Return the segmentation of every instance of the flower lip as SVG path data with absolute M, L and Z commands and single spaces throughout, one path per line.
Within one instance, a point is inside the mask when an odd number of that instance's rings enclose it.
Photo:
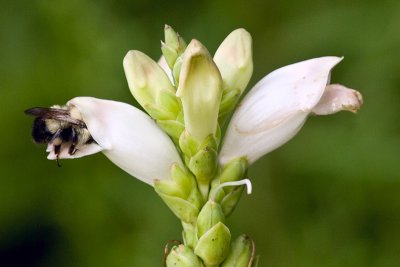
M 133 176 L 147 183 L 152 185 L 154 179 L 169 179 L 170 169 L 173 164 L 177 164 L 182 167 L 183 164 L 177 151 L 174 145 L 170 139 L 147 114 L 132 106 L 124 103 L 108 100 L 99 99 L 90 97 L 76 97 L 68 102 L 67 105 L 76 107 L 79 111 L 82 118 L 95 142 L 84 146 L 78 149 L 74 155 L 69 155 L 67 145 L 62 145 L 59 158 L 74 158 L 81 157 L 102 151 L 112 162 Z M 48 159 L 56 159 L 53 145 L 49 144 L 47 150 L 49 153 Z
M 225 136 L 219 158 L 222 166 L 234 158 L 246 157 L 250 164 L 262 156 L 277 148 L 292 138 L 300 130 L 310 112 L 330 114 L 342 110 L 355 110 L 359 108 L 361 101 L 360 94 L 354 90 L 348 89 L 337 90 L 337 85 L 332 92 L 336 91 L 333 98 L 337 102 L 332 107 L 332 95 L 324 94 L 332 89 L 327 85 L 329 81 L 331 69 L 343 59 L 338 57 L 322 57 L 304 61 L 283 67 L 270 73 L 257 83 L 243 99 L 232 117 Z M 324 100 L 328 101 L 323 105 L 319 106 Z M 338 94 L 342 97 L 335 98 Z

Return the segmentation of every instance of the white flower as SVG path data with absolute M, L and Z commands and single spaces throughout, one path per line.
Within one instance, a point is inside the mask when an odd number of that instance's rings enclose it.
M 224 165 L 231 160 L 238 157 L 246 157 L 250 164 L 254 162 L 262 156 L 277 148 L 289 140 L 298 132 L 310 113 L 321 115 L 331 114 L 342 110 L 357 111 L 362 104 L 362 98 L 360 93 L 340 85 L 327 85 L 329 82 L 331 69 L 343 59 L 336 57 L 323 57 L 309 60 L 283 67 L 271 73 L 265 77 L 254 86 L 239 105 L 230 122 L 219 157 L 220 163 Z
M 109 100 L 105 100 L 89 97 L 76 97 L 67 103 L 68 106 L 76 107 L 79 110 L 80 114 L 95 142 L 79 147 L 75 154 L 69 155 L 67 145 L 63 145 L 60 152 L 59 158 L 77 158 L 96 153 L 101 151 L 115 164 L 128 173 L 146 183 L 153 185 L 153 180 L 169 179 L 170 170 L 171 166 L 175 163 L 182 167 L 182 162 L 174 145 L 170 139 L 156 124 L 150 117 L 138 109 L 130 105 L 123 103 Z M 53 145 L 49 143 L 48 150 L 49 154 L 48 159 L 57 159 L 54 150 Z
M 219 71 L 206 48 L 198 40 L 192 40 L 185 51 L 180 76 L 180 80 L 176 95 L 181 98 L 183 107 L 185 126 L 190 135 L 201 143 L 208 135 L 216 133 L 219 108 L 222 94 L 222 79 Z

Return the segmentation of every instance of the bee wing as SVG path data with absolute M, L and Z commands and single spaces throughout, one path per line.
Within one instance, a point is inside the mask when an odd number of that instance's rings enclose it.
M 68 110 L 56 108 L 35 107 L 25 110 L 25 114 L 46 119 L 53 119 L 55 120 L 67 122 L 81 127 L 86 127 L 85 123 L 83 121 L 76 119 L 72 118 Z

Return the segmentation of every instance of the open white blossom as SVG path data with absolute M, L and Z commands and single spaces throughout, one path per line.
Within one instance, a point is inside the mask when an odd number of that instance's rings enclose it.
M 68 102 L 67 105 L 78 109 L 82 118 L 95 142 L 81 146 L 72 156 L 68 152 L 68 145 L 66 144 L 61 147 L 59 158 L 77 158 L 96 153 L 101 151 L 115 164 L 128 173 L 142 181 L 152 185 L 154 179 L 169 179 L 170 169 L 174 163 L 184 166 L 174 145 L 170 139 L 157 125 L 150 117 L 138 109 L 130 105 L 119 102 L 88 97 L 76 97 Z M 48 159 L 57 159 L 54 150 L 54 146 L 50 143 L 47 150 L 49 152 Z
M 262 156 L 277 148 L 288 141 L 299 131 L 309 114 L 313 113 L 319 115 L 331 114 L 342 110 L 357 111 L 362 104 L 362 98 L 360 93 L 340 85 L 328 85 L 332 68 L 343 59 L 338 57 L 321 57 L 286 66 L 271 73 L 258 82 L 250 91 L 238 106 L 229 124 L 219 158 L 221 164 L 225 164 L 234 158 L 246 157 L 250 164 L 254 162 Z

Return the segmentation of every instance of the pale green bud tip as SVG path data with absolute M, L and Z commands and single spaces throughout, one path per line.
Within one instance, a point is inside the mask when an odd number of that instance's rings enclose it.
M 165 90 L 174 92 L 174 89 L 167 75 L 159 65 L 144 53 L 134 50 L 130 50 L 123 60 L 123 64 L 129 88 L 136 100 L 144 107 L 149 104 L 157 104 L 157 101 L 159 92 Z
M 177 50 L 179 47 L 179 40 L 178 35 L 171 26 L 167 25 L 166 24 L 164 28 L 165 44 L 168 46 L 172 49 Z
M 168 265 L 166 266 L 184 267 L 202 267 L 204 266 L 201 262 L 199 258 L 195 255 L 191 249 L 183 245 L 180 245 L 173 248 L 167 257 L 166 263 Z
M 214 57 L 214 60 L 220 71 L 224 82 L 224 88 L 227 90 L 234 90 L 239 89 L 242 93 L 247 85 L 251 77 L 253 71 L 252 48 L 252 39 L 250 34 L 244 29 L 237 29 L 228 35 L 217 50 Z
M 210 134 L 216 134 L 219 106 L 222 94 L 222 79 L 219 71 L 206 48 L 198 40 L 192 40 L 186 49 L 183 60 L 179 80 L 179 86 L 176 95 L 182 99 L 185 123 L 186 128 L 194 138 L 201 142 Z

